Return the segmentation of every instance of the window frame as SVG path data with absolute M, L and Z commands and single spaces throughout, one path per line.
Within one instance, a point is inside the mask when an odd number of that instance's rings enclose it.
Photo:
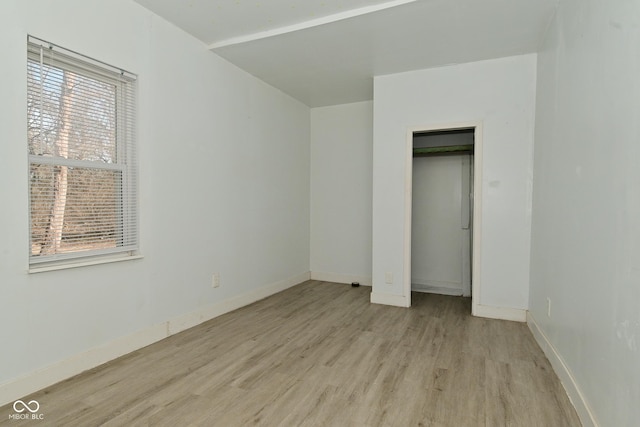
M 115 162 L 106 162 L 74 159 L 51 155 L 31 154 L 27 137 L 28 175 L 29 230 L 28 243 L 28 271 L 32 273 L 142 258 L 139 251 L 139 219 L 138 212 L 136 114 L 137 75 L 29 35 L 27 39 L 27 65 L 31 61 L 74 73 L 81 76 L 115 86 Z M 116 225 L 120 229 L 119 240 L 114 248 L 101 248 L 42 255 L 33 253 L 32 193 L 31 172 L 32 165 L 65 166 L 71 168 L 79 168 L 114 171 L 120 178 L 120 185 L 114 190 L 117 196 Z M 44 56 L 47 51 L 55 52 L 55 56 L 43 61 Z

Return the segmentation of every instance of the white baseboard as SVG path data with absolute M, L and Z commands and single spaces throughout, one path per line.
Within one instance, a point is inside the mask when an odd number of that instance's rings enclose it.
M 287 289 L 310 279 L 311 274 L 308 272 L 265 286 L 218 303 L 212 304 L 145 329 L 88 350 L 22 376 L 0 385 L 0 406 L 12 402 L 25 396 L 119 357 L 211 319 L 250 304 Z
M 521 322 L 525 322 L 527 318 L 527 310 L 522 309 L 506 308 L 489 306 L 477 304 L 472 305 L 472 315 L 474 316 L 495 319 L 514 321 Z
M 337 273 L 321 272 L 311 272 L 311 280 L 350 284 L 353 282 L 358 282 L 362 285 L 367 286 L 372 286 L 372 278 L 365 276 L 350 275 Z
M 199 309 L 170 320 L 167 324 L 168 328 L 167 332 L 167 336 L 183 331 L 206 321 L 235 310 L 285 290 L 310 279 L 311 277 L 310 272 L 306 272 L 288 279 L 264 286 L 249 292 Z
M 548 339 L 529 311 L 527 314 L 527 324 L 537 342 L 549 360 L 554 370 L 560 379 L 563 386 L 579 417 L 581 422 L 584 427 L 598 427 L 598 424 L 583 394 L 577 384 L 569 368 L 565 363 L 561 356 Z
M 410 303 L 406 297 L 401 295 L 395 295 L 387 294 L 372 292 L 370 298 L 371 303 L 401 307 L 405 308 L 410 307 Z
M 163 324 L 156 324 L 146 329 L 93 348 L 42 368 L 36 370 L 0 385 L 0 406 L 7 404 L 39 390 L 64 380 L 126 354 L 161 340 L 167 337 L 167 326 Z

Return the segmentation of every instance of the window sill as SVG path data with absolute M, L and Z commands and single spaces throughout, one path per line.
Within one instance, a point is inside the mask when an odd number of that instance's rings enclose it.
M 125 261 L 142 259 L 143 255 L 129 255 L 125 256 L 119 255 L 120 256 L 104 257 L 99 257 L 92 259 L 88 259 L 65 262 L 46 264 L 39 266 L 30 266 L 28 270 L 29 274 L 60 270 L 73 268 L 104 264 Z

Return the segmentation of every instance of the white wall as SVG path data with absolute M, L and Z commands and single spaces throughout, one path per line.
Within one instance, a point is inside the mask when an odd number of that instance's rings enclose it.
M 536 74 L 536 55 L 527 55 L 378 77 L 374 78 L 373 245 L 373 299 L 394 301 L 401 305 L 405 301 L 404 278 L 405 160 L 407 133 L 413 127 L 428 127 L 474 121 L 483 122 L 482 212 L 481 291 L 474 295 L 474 302 L 484 306 L 520 310 L 528 308 L 532 152 Z M 385 272 L 393 273 L 393 284 L 385 284 Z
M 413 162 L 411 260 L 411 278 L 412 290 L 455 295 L 463 295 L 463 257 L 466 257 L 465 267 L 469 267 L 470 251 L 463 251 L 463 238 L 469 240 L 469 231 L 462 228 L 463 171 L 466 172 L 468 183 L 469 167 L 463 168 L 463 158 L 468 159 L 468 154 L 414 157 Z
M 2 155 L 0 159 L 0 235 L 0 281 L 2 361 L 0 371 L 0 400 L 15 399 L 15 390 L 30 391 L 21 378 L 73 356 L 82 364 L 82 353 L 139 331 L 154 330 L 154 336 L 137 335 L 137 343 L 152 340 L 203 319 L 202 312 L 248 294 L 256 295 L 272 284 L 283 286 L 309 275 L 309 108 L 215 56 L 199 42 L 129 0 L 5 0 L 0 3 L 0 47 L 3 58 L 0 104 Z M 26 143 L 26 37 L 29 33 L 139 74 L 140 204 L 143 260 L 35 274 L 27 274 L 28 222 Z M 195 313 L 178 326 L 163 323 L 189 313 Z M 220 272 L 221 288 L 211 289 L 211 273 Z M 43 385 L 35 379 L 32 386 Z M 73 366 L 64 366 L 73 374 Z
M 356 281 L 371 285 L 371 224 L 373 119 L 372 102 L 361 102 L 349 104 L 311 109 L 311 271 L 314 278 L 348 283 Z
M 640 416 L 640 188 L 640 3 L 636 1 L 561 0 L 558 13 L 550 28 L 539 56 L 535 143 L 535 172 L 532 235 L 530 314 L 554 350 L 556 361 L 565 363 L 567 381 L 571 375 L 577 389 L 581 392 L 596 421 L 603 426 L 637 426 Z M 577 405 L 584 420 L 588 419 L 588 408 Z M 551 317 L 547 317 L 547 298 L 551 299 Z

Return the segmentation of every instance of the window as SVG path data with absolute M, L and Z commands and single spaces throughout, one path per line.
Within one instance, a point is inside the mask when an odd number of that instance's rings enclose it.
M 72 266 L 130 258 L 137 255 L 138 245 L 135 131 L 135 106 L 136 76 L 129 73 L 30 36 L 28 40 L 27 89 L 27 126 L 29 165 L 30 239 L 30 271 Z

